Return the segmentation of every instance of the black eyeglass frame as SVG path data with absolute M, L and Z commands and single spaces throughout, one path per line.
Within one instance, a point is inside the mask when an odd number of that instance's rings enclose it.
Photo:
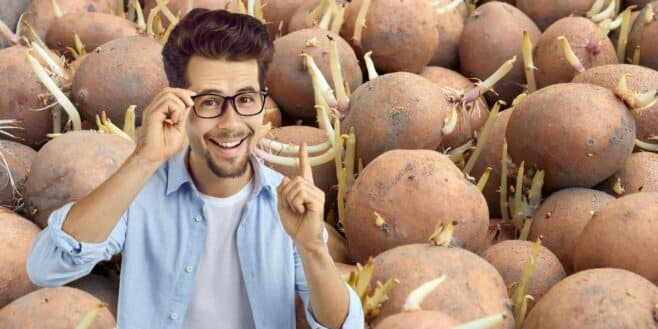
M 228 100 L 238 115 L 249 117 L 247 116 L 254 116 L 262 113 L 265 107 L 266 100 L 270 93 L 266 90 L 260 90 L 258 91 L 246 91 L 238 93 L 232 96 L 226 96 L 211 92 L 208 93 L 198 94 L 191 97 L 194 102 L 198 98 L 204 96 L 215 96 L 222 97 L 223 101 L 220 107 L 220 113 L 214 116 L 203 116 L 198 113 L 196 109 L 196 106 L 192 106 L 194 112 L 197 117 L 207 119 L 211 119 L 219 117 L 225 113 L 227 107 L 226 105 Z M 235 99 L 240 96 L 246 94 L 252 94 L 257 92 L 262 98 L 261 103 L 261 108 L 258 112 L 251 114 L 244 114 L 239 111 L 237 105 L 236 107 Z

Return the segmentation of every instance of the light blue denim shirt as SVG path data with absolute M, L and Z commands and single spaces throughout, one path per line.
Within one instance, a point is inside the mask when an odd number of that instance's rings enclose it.
M 48 227 L 39 234 L 34 243 L 27 262 L 27 269 L 30 279 L 36 284 L 43 287 L 61 286 L 88 274 L 99 261 L 110 259 L 112 255 L 122 252 L 121 276 L 118 306 L 118 329 L 181 328 L 183 318 L 194 288 L 198 265 L 204 248 L 207 228 L 204 204 L 187 170 L 186 158 L 189 148 L 173 157 L 151 177 L 123 215 L 107 240 L 101 243 L 81 243 L 60 229 L 73 203 L 68 203 L 51 214 Z M 237 245 L 241 268 L 256 328 L 295 328 L 295 291 L 299 294 L 305 305 L 307 319 L 312 328 L 324 328 L 313 318 L 307 284 L 300 258 L 292 241 L 283 228 L 278 214 L 276 189 L 283 176 L 268 168 L 252 157 L 255 187 L 247 202 L 243 217 L 237 229 Z M 364 329 L 363 311 L 358 297 L 349 286 L 349 312 L 343 328 Z

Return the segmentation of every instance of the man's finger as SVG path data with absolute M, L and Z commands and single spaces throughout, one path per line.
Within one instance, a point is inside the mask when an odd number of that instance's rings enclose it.
M 312 169 L 308 157 L 307 147 L 305 142 L 300 146 L 299 157 L 299 166 L 300 170 L 299 175 L 309 182 L 314 183 L 313 178 Z

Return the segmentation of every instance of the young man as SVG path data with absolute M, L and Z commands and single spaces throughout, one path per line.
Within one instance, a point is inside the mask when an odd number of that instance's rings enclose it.
M 300 177 L 288 179 L 262 165 L 250 154 L 263 133 L 264 77 L 273 53 L 273 46 L 264 26 L 253 17 L 220 11 L 195 9 L 182 19 L 163 48 L 165 68 L 171 87 L 161 92 L 143 112 L 142 132 L 134 152 L 117 172 L 88 196 L 75 203 L 69 203 L 51 214 L 48 227 L 37 237 L 28 260 L 28 275 L 37 285 L 49 287 L 60 286 L 88 274 L 96 263 L 120 252 L 123 256 L 118 309 L 118 328 L 293 328 L 295 324 L 295 291 L 304 301 L 307 318 L 312 327 L 363 329 L 363 312 L 358 297 L 339 277 L 327 248 L 323 220 L 324 193 L 314 186 L 305 146 L 300 152 Z

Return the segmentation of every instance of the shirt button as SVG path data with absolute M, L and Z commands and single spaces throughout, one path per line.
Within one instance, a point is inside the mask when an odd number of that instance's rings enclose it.
M 187 266 L 185 269 L 185 270 L 187 273 L 191 273 L 193 269 L 193 267 L 191 266 Z
M 199 222 L 203 219 L 202 218 L 200 215 L 196 215 L 198 216 L 195 216 L 194 220 L 197 222 Z
M 170 317 L 172 320 L 176 320 L 177 318 L 177 313 L 173 312 L 175 313 L 171 313 L 170 316 Z

